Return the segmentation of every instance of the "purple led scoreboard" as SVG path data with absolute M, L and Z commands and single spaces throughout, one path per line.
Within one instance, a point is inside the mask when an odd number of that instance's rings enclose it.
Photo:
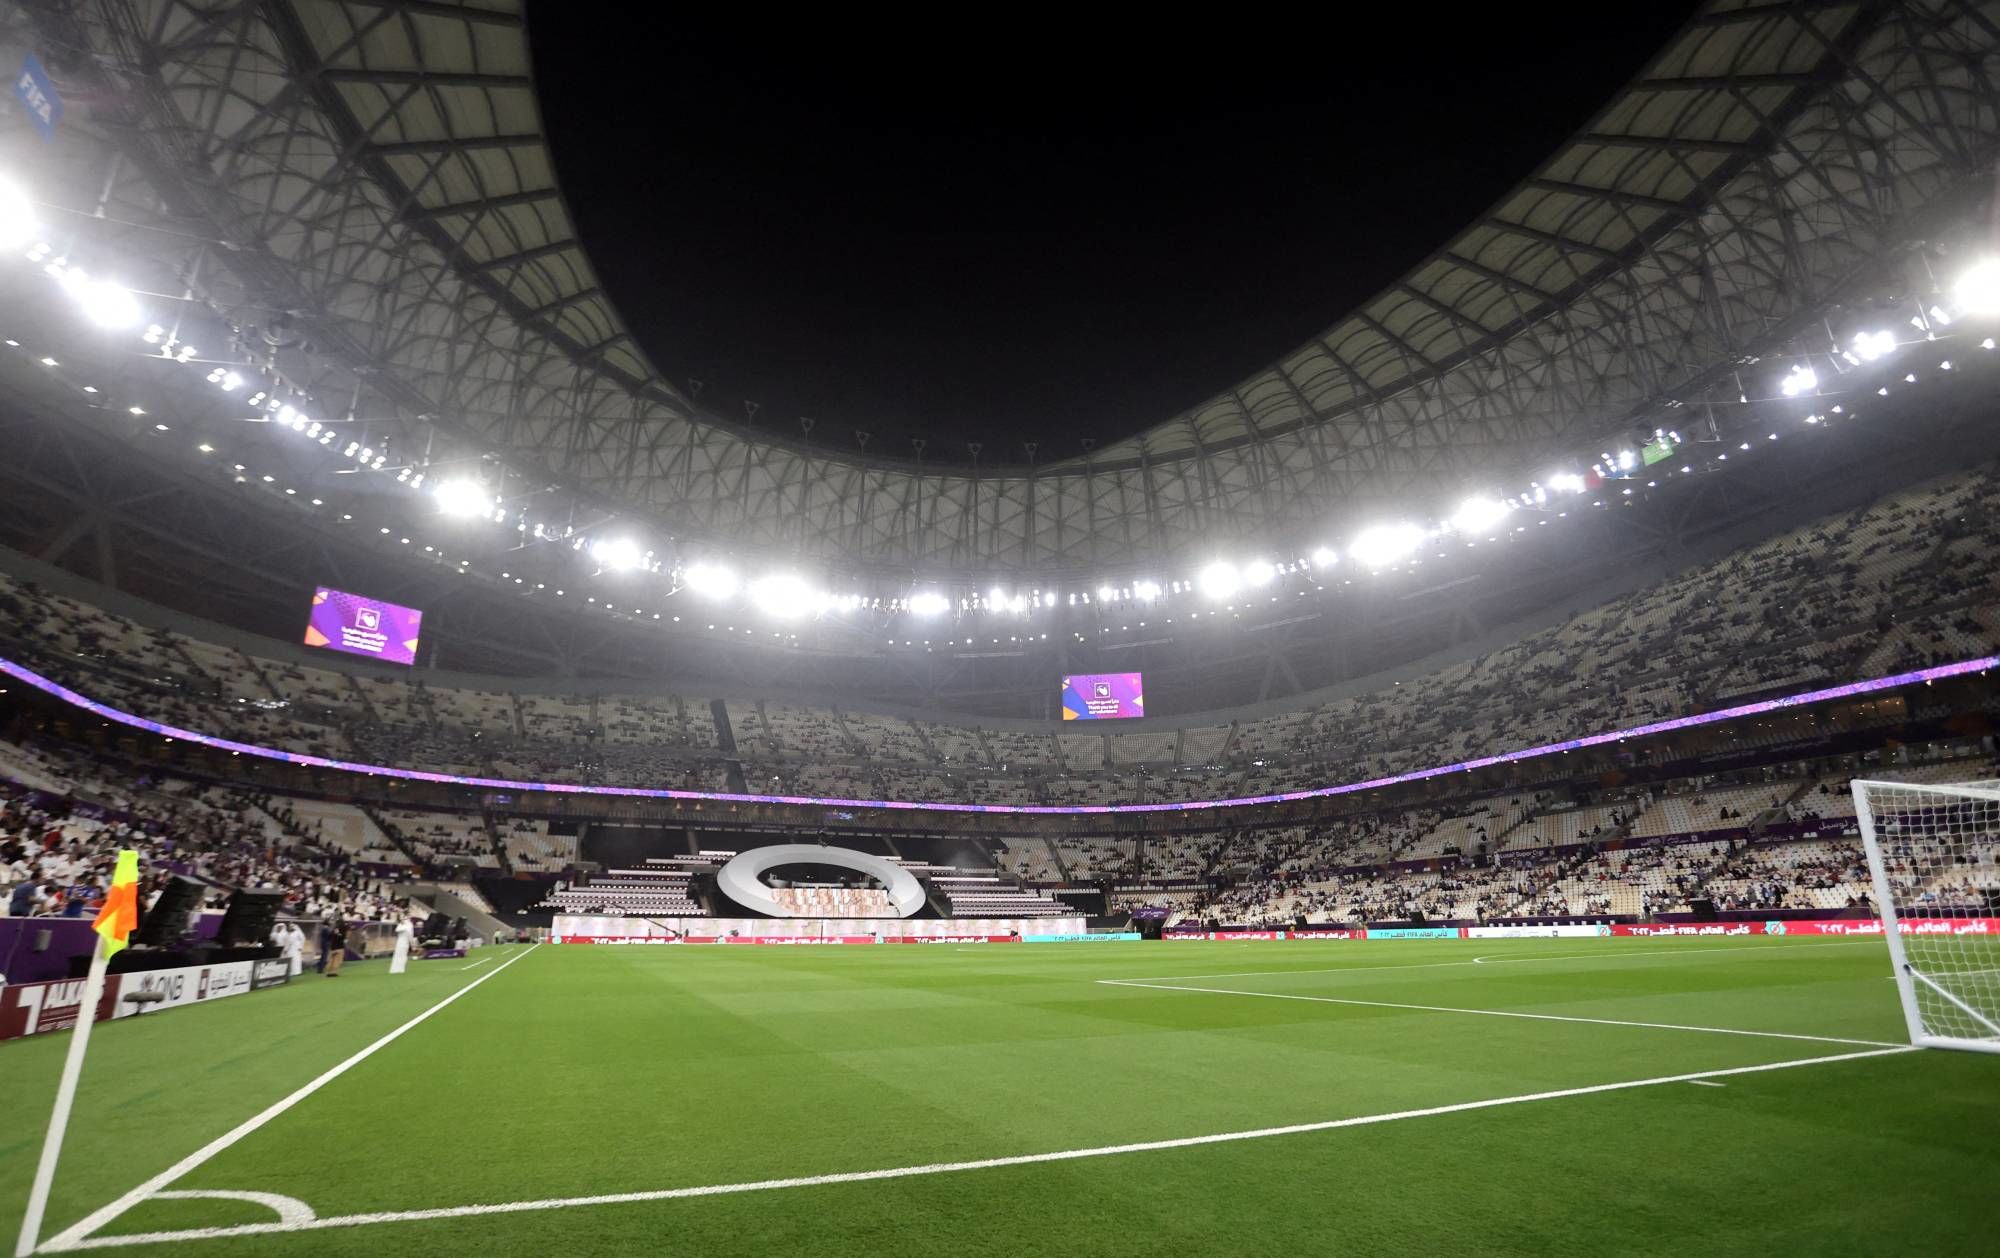
M 1144 716 L 1142 673 L 1116 673 L 1097 675 L 1077 675 L 1063 678 L 1062 720 L 1138 718 Z
M 341 591 L 320 587 L 315 592 L 304 640 L 306 645 L 407 665 L 413 664 L 420 637 L 422 611 Z

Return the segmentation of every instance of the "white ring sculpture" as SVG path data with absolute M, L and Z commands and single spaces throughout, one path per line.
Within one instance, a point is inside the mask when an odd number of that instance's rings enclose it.
M 793 917 L 802 915 L 778 901 L 761 876 L 770 869 L 793 864 L 813 864 L 834 866 L 870 875 L 886 885 L 891 905 L 897 917 L 913 917 L 924 905 L 927 897 L 919 881 L 906 869 L 882 857 L 857 851 L 809 844 L 788 844 L 751 849 L 734 857 L 717 872 L 718 889 L 744 908 L 775 917 Z

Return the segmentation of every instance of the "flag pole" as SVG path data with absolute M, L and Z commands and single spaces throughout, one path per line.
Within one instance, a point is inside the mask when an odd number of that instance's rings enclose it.
M 92 1027 L 104 988 L 109 958 L 106 938 L 98 935 L 77 1019 L 69 1047 L 15 1252 L 16 1258 L 26 1258 L 35 1252 Z

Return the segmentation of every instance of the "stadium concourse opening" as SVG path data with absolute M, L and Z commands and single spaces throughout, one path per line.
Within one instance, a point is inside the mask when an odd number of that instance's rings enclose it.
M 1359 50 L 1366 99 L 1453 105 L 1356 114 L 1324 76 L 1265 61 L 1176 102 L 1117 83 L 1125 36 L 1078 96 L 1045 63 L 1036 107 L 967 114 L 814 43 L 854 86 L 780 147 L 722 92 L 699 92 L 733 146 L 648 95 L 649 148 L 604 189 L 574 30 L 512 1 L 281 0 L 207 10 L 0 3 L 0 399 L 0 1072 L 14 1124 L 0 1146 L 0 1225 L 20 1257 L 85 1251 L 406 1252 L 698 1253 L 1569 1252 L 1989 1251 L 2000 1091 L 2000 209 L 2000 11 L 1979 0 L 1699 7 L 1570 41 L 1552 11 Z M 818 268 L 744 269 L 688 222 L 744 198 L 719 153 L 751 153 L 795 187 L 813 163 L 863 170 L 855 122 L 924 153 L 1039 154 L 1145 175 L 1138 210 L 1112 213 L 1143 266 L 995 197 L 943 234 L 1006 235 L 1007 298 L 911 232 L 955 305 L 1049 350 L 1028 369 L 952 366 L 1005 348 L 938 314 L 890 320 L 900 289 L 856 231 L 836 328 L 793 327 Z M 726 56 L 671 16 L 619 14 L 591 37 Z M 1307 204 L 1335 173 L 1347 203 L 1424 204 L 1375 238 Z M 1150 305 L 1166 286 L 1204 308 L 1195 331 L 1090 313 Z M 784 203 L 801 241 L 844 220 L 824 182 Z M 1105 220 L 1113 183 L 1018 179 Z M 998 374 L 1065 396 L 1007 423 Z M 933 210 L 954 201 L 941 160 L 911 160 Z M 765 406 L 740 376 L 777 354 Z M 1106 132 L 1081 112 L 1093 92 L 1118 103 Z M 924 370 L 874 380 L 879 353 Z

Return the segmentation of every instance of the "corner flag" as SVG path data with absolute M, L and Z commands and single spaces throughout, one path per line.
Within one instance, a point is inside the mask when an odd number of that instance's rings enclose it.
M 35 1253 L 96 1011 L 104 992 L 109 959 L 124 948 L 138 921 L 138 856 L 135 850 L 121 850 L 107 894 L 92 927 L 101 940 L 94 950 L 59 1083 L 49 1125 L 23 1217 L 15 1251 L 16 1258 L 26 1258 Z
M 120 850 L 112 881 L 100 910 L 93 923 L 93 928 L 102 939 L 103 952 L 107 959 L 126 947 L 131 932 L 136 928 L 138 917 L 138 857 L 135 850 Z

